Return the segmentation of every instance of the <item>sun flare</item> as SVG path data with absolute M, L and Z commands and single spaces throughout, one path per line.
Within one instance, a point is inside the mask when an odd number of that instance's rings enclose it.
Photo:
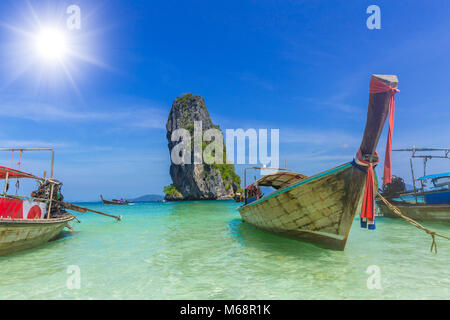
M 42 58 L 49 61 L 60 60 L 62 59 L 67 51 L 67 44 L 66 39 L 63 33 L 57 29 L 51 28 L 46 28 L 41 30 L 39 34 L 36 37 L 35 42 L 38 55 Z
M 6 82 L 0 86 L 9 86 L 23 77 L 34 77 L 37 88 L 46 87 L 54 89 L 69 85 L 80 98 L 82 93 L 78 87 L 78 80 L 82 75 L 81 69 L 94 66 L 109 71 L 115 70 L 96 55 L 100 49 L 99 45 L 104 37 L 103 29 L 93 29 L 87 30 L 81 29 L 81 24 L 73 23 L 73 14 L 65 10 L 54 10 L 50 15 L 45 6 L 41 6 L 36 10 L 29 2 L 23 10 L 28 14 L 11 15 L 11 21 L 0 21 L 0 28 L 2 39 L 1 46 L 11 50 L 1 50 L 2 56 L 7 60 L 6 77 Z M 4 43 L 3 35 L 4 30 L 7 38 Z M 40 18 L 45 16 L 45 20 Z

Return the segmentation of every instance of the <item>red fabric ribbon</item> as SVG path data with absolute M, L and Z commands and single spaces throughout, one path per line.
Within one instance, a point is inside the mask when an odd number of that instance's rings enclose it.
M 374 178 L 373 167 L 371 163 L 368 168 L 367 179 L 366 178 L 365 191 L 362 206 L 361 218 L 366 218 L 370 221 L 373 222 L 375 219 L 375 212 L 374 208 L 375 204 L 374 197 L 374 192 L 373 188 L 374 184 Z
M 383 179 L 383 186 L 391 182 L 391 159 L 392 137 L 394 125 L 395 97 L 395 93 L 400 91 L 396 88 L 391 87 L 384 82 L 375 77 L 372 77 L 369 88 L 371 93 L 377 93 L 386 92 L 390 91 L 391 93 L 389 104 L 389 126 L 386 146 L 385 159 Z
M 361 150 L 359 150 L 356 156 L 358 163 L 368 166 L 368 169 L 365 186 L 361 214 L 361 218 L 366 218 L 373 223 L 375 219 L 375 205 L 374 182 L 374 176 L 373 165 L 375 165 L 379 162 L 374 162 L 374 163 L 363 160 Z M 377 157 L 378 159 L 378 154 Z

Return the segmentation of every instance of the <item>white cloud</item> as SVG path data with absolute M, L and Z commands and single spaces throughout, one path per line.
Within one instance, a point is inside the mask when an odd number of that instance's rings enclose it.
M 39 140 L 18 140 L 4 139 L 0 139 L 0 147 L 3 148 L 46 148 L 50 146 L 52 147 L 50 148 L 64 148 L 72 146 L 74 144 L 67 142 L 59 142 Z
M 109 112 L 105 111 L 93 111 L 69 108 L 65 108 L 43 103 L 36 103 L 29 101 L 16 101 L 14 102 L 4 102 L 0 107 L 0 111 L 4 117 L 8 117 L 29 120 L 37 122 L 62 122 L 66 121 L 75 122 L 84 122 L 88 121 L 97 122 L 113 123 L 121 127 L 131 127 L 145 129 L 164 129 L 166 118 L 165 111 L 160 108 L 146 105 L 142 105 L 117 108 Z

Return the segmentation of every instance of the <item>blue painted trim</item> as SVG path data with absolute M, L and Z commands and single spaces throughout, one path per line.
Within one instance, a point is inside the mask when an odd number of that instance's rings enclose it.
M 430 179 L 450 176 L 450 172 L 446 172 L 448 173 L 442 173 L 429 175 L 421 177 L 416 180 L 419 180 Z
M 424 197 L 425 199 L 425 203 L 428 204 L 450 204 L 450 191 L 444 190 L 441 192 L 437 192 L 425 193 Z

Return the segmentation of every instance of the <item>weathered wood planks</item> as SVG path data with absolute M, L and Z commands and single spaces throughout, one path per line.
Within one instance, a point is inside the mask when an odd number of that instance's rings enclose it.
M 388 201 L 395 206 L 406 216 L 412 219 L 420 221 L 433 221 L 450 222 L 450 205 L 446 204 L 439 204 L 435 205 L 420 203 L 410 203 L 412 204 L 391 200 Z M 380 210 L 381 215 L 385 217 L 392 218 L 399 218 L 399 216 L 394 213 L 381 201 L 377 201 L 376 203 Z
M 0 219 L 0 256 L 11 253 L 35 247 L 40 245 L 53 239 L 61 232 L 63 228 L 67 226 L 69 221 L 73 220 L 75 217 L 71 215 L 68 215 L 61 218 L 53 219 L 39 219 L 33 220 L 11 219 Z
M 298 184 L 273 193 L 253 203 L 243 206 L 238 209 L 244 221 L 249 223 L 261 229 L 297 239 L 314 243 L 330 249 L 343 250 L 354 218 L 360 209 L 362 193 L 365 181 L 365 173 L 348 163 L 320 175 L 312 177 Z

